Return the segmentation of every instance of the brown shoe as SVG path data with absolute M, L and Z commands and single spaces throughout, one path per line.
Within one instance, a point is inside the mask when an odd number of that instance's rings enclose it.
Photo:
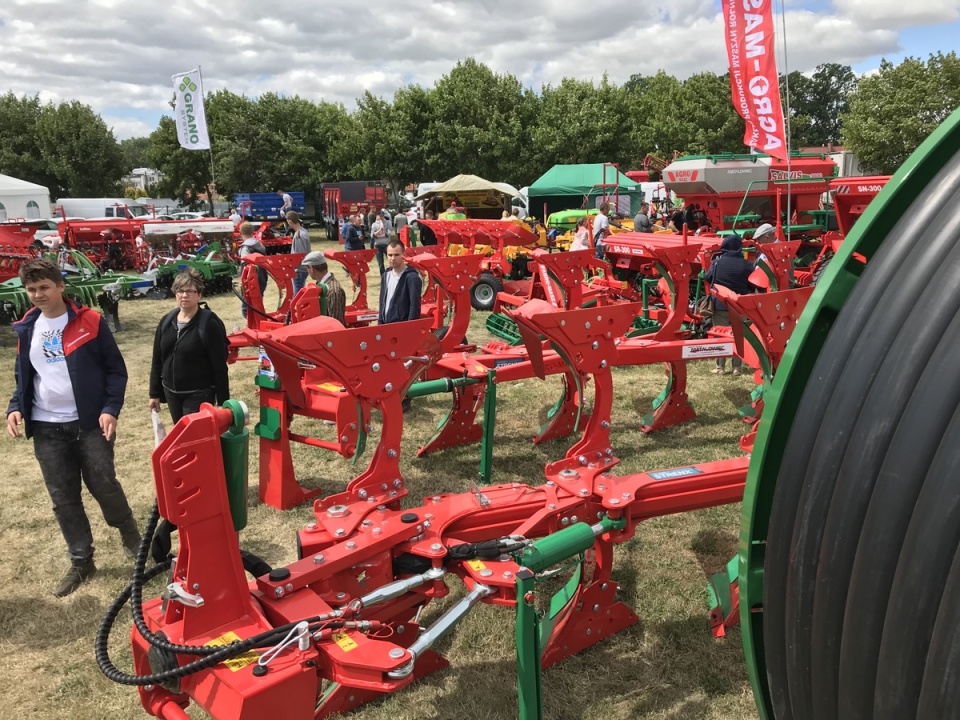
M 96 574 L 97 569 L 92 558 L 81 561 L 72 560 L 70 568 L 53 591 L 53 595 L 57 597 L 64 597 L 69 595 L 75 591 L 82 583 L 91 578 Z

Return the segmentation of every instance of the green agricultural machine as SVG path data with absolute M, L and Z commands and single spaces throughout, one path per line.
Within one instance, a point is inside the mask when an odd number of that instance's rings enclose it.
M 119 318 L 119 300 L 150 295 L 155 286 L 152 277 L 101 270 L 80 251 L 63 249 L 58 253 L 48 253 L 47 257 L 57 262 L 64 271 L 65 296 L 90 307 L 99 307 L 116 332 L 122 330 Z M 21 318 L 32 305 L 18 277 L 0 284 L 0 323 L 9 324 Z
M 156 287 L 151 291 L 151 296 L 160 299 L 172 297 L 171 286 L 176 275 L 189 267 L 198 271 L 204 279 L 204 294 L 209 295 L 231 291 L 233 280 L 239 270 L 238 266 L 223 253 L 219 243 L 214 242 L 199 249 L 195 255 L 184 255 L 151 264 L 145 274 L 155 280 Z
M 739 565 L 740 618 L 746 658 L 760 716 L 765 720 L 934 720 L 960 717 L 960 488 L 960 376 L 955 365 L 960 345 L 960 224 L 960 112 L 955 112 L 906 162 L 872 202 L 829 265 L 789 343 L 766 403 L 752 458 L 742 510 Z M 866 265 L 854 258 L 855 252 L 867 258 Z

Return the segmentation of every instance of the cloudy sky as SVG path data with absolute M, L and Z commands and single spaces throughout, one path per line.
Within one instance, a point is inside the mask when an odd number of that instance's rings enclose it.
M 275 0 L 269 4 L 252 0 L 165 0 L 1 0 L 0 15 L 0 92 L 35 95 L 46 101 L 78 100 L 98 111 L 119 139 L 150 134 L 172 97 L 171 74 L 202 66 L 205 90 L 225 89 L 252 97 L 270 91 L 352 106 L 364 89 L 389 99 L 397 88 L 412 83 L 430 86 L 459 60 L 472 56 L 499 73 L 511 73 L 533 90 L 568 77 L 598 81 L 605 72 L 618 85 L 636 73 L 651 75 L 661 69 L 681 79 L 699 71 L 726 71 L 720 0 L 525 0 Z M 960 28 L 960 0 L 782 0 L 786 10 L 786 69 L 808 71 L 827 61 L 851 65 L 858 74 L 876 70 L 882 57 L 897 63 L 908 55 L 925 59 L 931 52 L 955 50 Z

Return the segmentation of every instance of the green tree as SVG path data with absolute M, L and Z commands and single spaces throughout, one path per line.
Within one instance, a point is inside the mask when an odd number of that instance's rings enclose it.
M 934 129 L 960 105 L 960 61 L 954 51 L 946 55 L 938 52 L 925 63 L 917 58 L 908 58 L 896 66 L 884 59 L 878 73 L 861 79 L 856 91 L 850 96 L 848 112 L 842 116 L 844 145 L 856 154 L 863 168 L 870 172 L 892 174 Z
M 849 66 L 830 63 L 818 65 L 811 77 L 795 71 L 787 76 L 789 87 L 789 111 L 791 118 L 791 147 L 816 147 L 840 144 L 843 114 L 847 112 L 850 94 L 856 90 L 858 80 Z M 787 85 L 781 79 L 781 91 L 785 94 Z M 784 102 L 785 111 L 788 105 Z
M 42 107 L 38 96 L 28 97 L 17 97 L 11 91 L 0 97 L 0 173 L 7 174 L 31 182 L 46 185 L 52 180 L 44 165 L 39 162 L 40 150 L 37 140 L 36 126 Z
M 516 180 L 515 173 L 519 172 L 516 162 L 528 137 L 525 122 L 529 117 L 528 99 L 520 82 L 513 75 L 498 75 L 482 64 L 471 58 L 457 64 L 449 74 L 440 78 L 430 94 L 431 118 L 425 133 L 423 147 L 427 155 L 427 171 L 430 178 L 445 179 L 460 173 L 476 174 L 491 180 Z
M 150 141 L 149 137 L 138 137 L 121 140 L 119 145 L 123 160 L 124 173 L 129 174 L 135 168 L 146 166 L 147 159 L 147 155 L 150 145 Z
M 49 104 L 42 108 L 36 123 L 37 142 L 40 150 L 40 159 L 53 179 L 47 184 L 52 197 L 93 197 L 108 196 L 117 192 L 123 172 L 123 157 L 113 134 L 100 117 L 88 106 L 75 101 L 56 106 Z

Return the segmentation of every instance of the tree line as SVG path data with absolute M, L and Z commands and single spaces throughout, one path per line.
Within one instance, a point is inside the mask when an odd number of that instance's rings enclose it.
M 616 162 L 623 169 L 638 169 L 648 152 L 670 161 L 675 152 L 693 155 L 743 151 L 743 122 L 731 104 L 728 74 L 700 73 L 681 81 L 661 71 L 652 76 L 634 75 L 622 85 L 565 78 L 557 85 L 543 85 L 538 93 L 524 86 L 512 74 L 499 74 L 474 59 L 466 59 L 428 88 L 410 84 L 397 90 L 391 101 L 365 92 L 351 113 L 342 105 L 268 93 L 254 99 L 223 90 L 207 94 L 205 107 L 213 150 L 213 169 L 220 195 L 242 191 L 301 190 L 315 198 L 323 182 L 351 179 L 383 179 L 394 187 L 470 173 L 523 187 L 557 163 Z M 960 105 L 960 62 L 955 52 L 931 55 L 927 61 L 909 57 L 897 66 L 884 60 L 878 72 L 858 78 L 849 66 L 823 63 L 809 76 L 794 71 L 781 80 L 781 92 L 790 94 L 791 148 L 842 144 L 857 155 L 865 171 L 891 174 L 939 123 Z M 74 102 L 40 104 L 39 97 L 18 97 L 10 92 L 0 98 L 0 172 L 49 186 L 52 196 L 102 196 L 122 192 L 119 180 L 135 166 L 149 166 L 163 172 L 164 180 L 150 191 L 154 197 L 177 197 L 192 206 L 211 180 L 211 154 L 179 148 L 172 117 L 164 116 L 149 137 L 117 141 L 102 119 L 87 106 Z

